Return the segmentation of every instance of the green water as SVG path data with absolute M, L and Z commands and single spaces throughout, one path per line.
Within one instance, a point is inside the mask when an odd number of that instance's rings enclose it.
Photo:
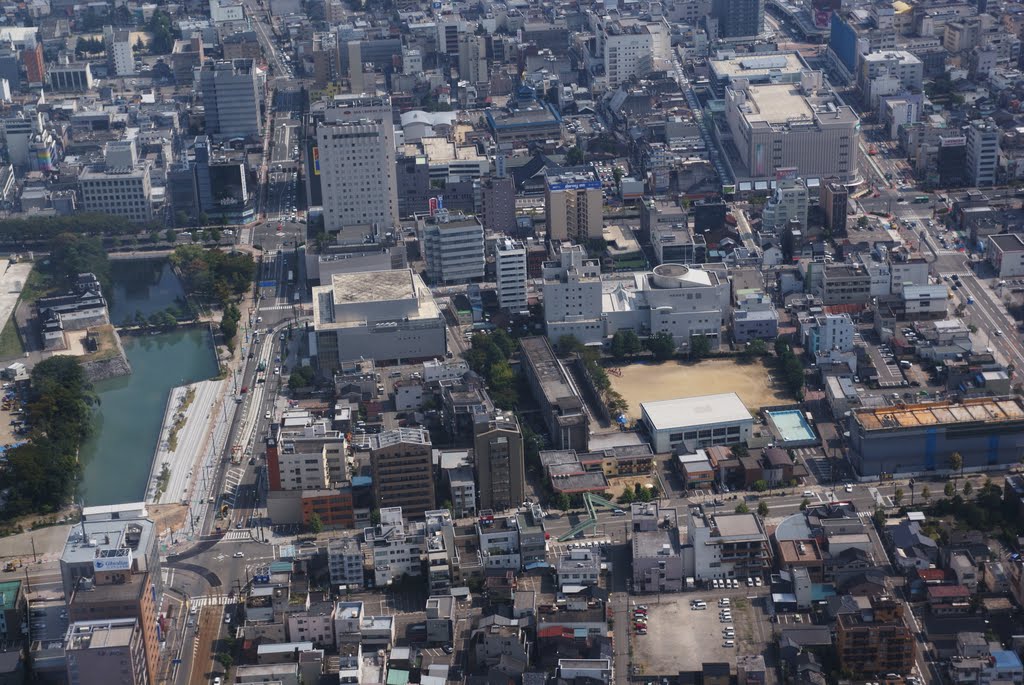
M 208 329 L 192 328 L 149 336 L 122 336 L 122 342 L 134 374 L 94 384 L 102 404 L 96 414 L 93 435 L 82 448 L 83 477 L 79 488 L 87 505 L 100 505 L 137 501 L 143 499 L 169 391 L 176 386 L 209 378 L 218 372 L 211 339 Z M 136 262 L 116 262 L 114 272 L 114 290 L 111 305 L 111 320 L 119 323 L 139 310 L 146 315 L 164 308 L 181 295 L 181 287 L 165 262 L 147 260 Z

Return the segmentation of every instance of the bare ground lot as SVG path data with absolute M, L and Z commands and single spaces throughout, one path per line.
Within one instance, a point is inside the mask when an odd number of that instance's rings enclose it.
M 672 361 L 660 363 L 639 363 L 608 369 L 613 389 L 620 393 L 629 404 L 628 415 L 635 420 L 641 417 L 639 403 L 729 392 L 736 392 L 748 409 L 755 412 L 762 407 L 793 401 L 782 385 L 774 379 L 774 370 L 759 361 L 745 364 L 729 359 L 708 359 L 695 364 Z

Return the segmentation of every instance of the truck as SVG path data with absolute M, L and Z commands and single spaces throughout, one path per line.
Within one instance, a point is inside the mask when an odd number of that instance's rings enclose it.
M 260 361 L 257 368 L 257 372 L 265 372 L 267 365 L 265 361 Z

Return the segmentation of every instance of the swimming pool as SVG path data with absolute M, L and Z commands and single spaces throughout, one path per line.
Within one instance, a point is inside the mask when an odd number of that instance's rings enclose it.
M 813 429 L 805 418 L 802 411 L 794 409 L 786 410 L 769 410 L 764 413 L 780 438 L 784 447 L 817 444 L 818 440 Z

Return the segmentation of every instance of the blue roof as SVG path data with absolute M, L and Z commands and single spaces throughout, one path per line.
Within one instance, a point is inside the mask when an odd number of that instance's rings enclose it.
M 372 485 L 372 478 L 368 476 L 352 476 L 351 481 L 353 487 L 368 487 Z
M 1022 669 L 1022 664 L 1021 660 L 1015 652 L 1007 650 L 995 650 L 990 653 L 995 662 L 995 667 L 999 669 Z

